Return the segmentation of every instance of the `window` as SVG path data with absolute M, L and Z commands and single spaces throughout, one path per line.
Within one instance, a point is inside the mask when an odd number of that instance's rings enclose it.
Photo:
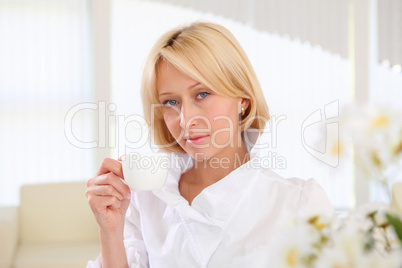
M 0 145 L 0 205 L 16 205 L 19 201 L 19 185 L 28 183 L 81 180 L 93 176 L 92 151 L 73 147 L 64 136 L 64 119 L 69 109 L 78 103 L 92 101 L 93 95 L 91 88 L 90 69 L 89 23 L 88 0 L 61 0 L 53 1 L 39 0 L 35 1 L 27 0 L 0 0 Z M 90 123 L 91 114 L 82 113 L 73 119 L 74 135 L 83 140 L 91 140 L 93 131 Z

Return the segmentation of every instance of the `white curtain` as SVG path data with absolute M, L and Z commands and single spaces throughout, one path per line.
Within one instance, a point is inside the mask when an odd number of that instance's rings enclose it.
M 378 54 L 380 62 L 384 61 L 388 61 L 391 66 L 399 65 L 399 71 L 402 64 L 402 0 L 378 0 L 378 26 L 379 48 Z
M 92 151 L 74 147 L 65 137 L 64 120 L 69 110 L 77 103 L 93 101 L 90 77 L 89 19 L 88 0 L 0 0 L 0 198 L 0 205 L 16 205 L 19 201 L 19 188 L 21 184 L 87 179 L 94 174 L 92 162 Z M 90 123 L 93 115 L 89 110 L 76 115 L 72 122 L 73 132 L 79 140 L 92 141 L 93 131 Z
M 378 61 L 388 60 L 393 65 L 402 65 L 402 14 L 402 0 L 339 0 L 333 1 L 311 0 L 296 1 L 292 0 L 221 0 L 217 1 L 209 0 L 202 1 L 190 0 L 145 0 L 172 4 L 204 12 L 211 12 L 238 21 L 249 24 L 258 29 L 273 33 L 290 36 L 292 38 L 310 42 L 314 45 L 320 45 L 326 50 L 339 55 L 344 58 L 348 59 L 348 41 L 350 32 L 348 19 L 353 9 L 360 9 L 364 12 L 367 5 L 375 5 L 378 24 L 377 33 L 379 37 L 378 42 Z
M 314 45 L 320 45 L 327 50 L 340 55 L 345 58 L 349 57 L 347 44 L 348 34 L 348 16 L 350 0 L 325 1 L 317 0 L 305 0 L 301 1 L 287 0 L 221 0 L 217 1 L 211 0 L 200 1 L 192 0 L 144 0 L 148 1 L 172 4 L 179 6 L 191 8 L 203 12 L 208 12 L 251 25 L 254 28 L 272 33 L 276 33 L 282 36 L 285 35 L 304 41 L 308 41 Z

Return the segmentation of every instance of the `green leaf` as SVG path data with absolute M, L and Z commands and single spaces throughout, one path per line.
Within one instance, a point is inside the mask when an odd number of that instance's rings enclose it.
M 402 222 L 400 218 L 399 220 L 399 217 L 391 215 L 387 213 L 386 216 L 386 217 L 388 221 L 393 227 L 401 243 L 402 243 Z

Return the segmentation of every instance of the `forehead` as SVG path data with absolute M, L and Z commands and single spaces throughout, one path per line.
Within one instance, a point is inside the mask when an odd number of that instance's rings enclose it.
M 179 70 L 172 64 L 166 61 L 161 61 L 156 68 L 156 88 L 159 94 L 167 92 L 175 91 L 190 88 L 200 83 L 190 77 Z

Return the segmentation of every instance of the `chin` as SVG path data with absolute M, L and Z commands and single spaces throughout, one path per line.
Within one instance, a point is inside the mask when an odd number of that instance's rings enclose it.
M 191 150 L 187 153 L 196 161 L 205 161 L 210 159 L 216 156 L 218 152 L 214 150 L 208 150 L 208 148 L 206 149 Z
M 181 146 L 183 150 L 195 160 L 198 161 L 206 160 L 212 157 L 213 153 L 212 155 L 209 151 L 209 148 L 196 148 L 189 146 Z
M 218 154 L 219 150 L 220 149 L 215 148 L 211 145 L 207 146 L 204 143 L 205 148 L 198 148 L 185 143 L 184 144 L 180 144 L 180 145 L 184 151 L 188 154 L 196 161 L 204 161 L 212 158 Z

